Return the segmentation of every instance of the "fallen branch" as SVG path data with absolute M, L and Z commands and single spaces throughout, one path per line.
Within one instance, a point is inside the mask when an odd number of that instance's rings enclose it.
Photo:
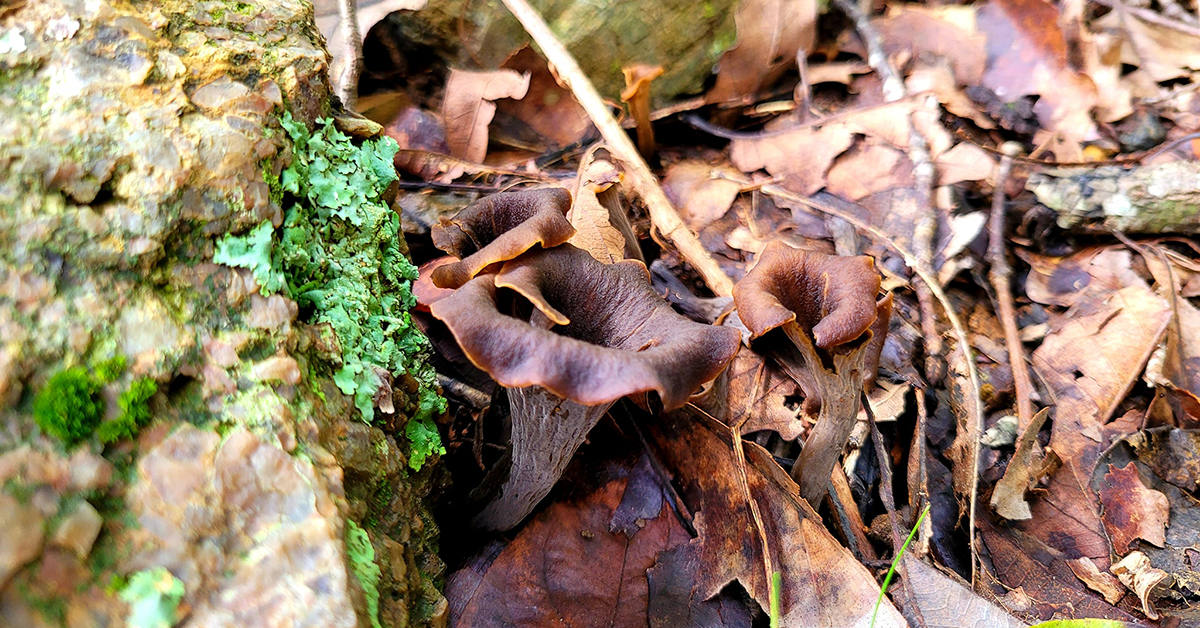
M 675 246 L 684 260 L 693 266 L 713 292 L 719 296 L 730 296 L 734 284 L 702 245 L 696 235 L 690 231 L 663 191 L 658 181 L 626 133 L 612 116 L 609 108 L 573 57 L 552 32 L 539 13 L 524 0 L 502 0 L 546 56 L 548 62 L 556 69 L 558 77 L 566 84 L 595 125 L 612 153 L 626 165 L 629 183 L 647 205 L 653 226 Z

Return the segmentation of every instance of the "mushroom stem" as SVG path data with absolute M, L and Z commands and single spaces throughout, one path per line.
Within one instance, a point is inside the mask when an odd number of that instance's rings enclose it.
M 816 508 L 829 490 L 832 470 L 843 450 L 857 420 L 859 399 L 863 386 L 864 365 L 869 346 L 868 342 L 861 342 L 847 351 L 825 352 L 824 360 L 802 328 L 794 321 L 781 326 L 794 346 L 775 350 L 774 357 L 784 369 L 808 394 L 813 392 L 820 401 L 818 419 L 790 473 L 799 485 L 801 495 Z
M 524 519 L 551 490 L 590 431 L 611 406 L 612 402 L 594 406 L 587 406 L 562 398 L 539 386 L 510 389 L 509 398 L 511 413 L 511 470 L 497 497 L 478 514 L 473 523 L 479 527 L 497 530 L 511 529 Z

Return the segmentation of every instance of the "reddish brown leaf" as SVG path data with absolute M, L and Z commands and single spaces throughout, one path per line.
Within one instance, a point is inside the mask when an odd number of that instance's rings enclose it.
M 452 68 L 446 86 L 443 105 L 443 121 L 446 127 L 447 140 L 452 156 L 476 163 L 481 163 L 486 155 L 488 140 L 488 127 L 496 112 L 495 100 L 505 98 L 522 99 L 529 88 L 530 75 L 508 70 L 485 72 L 464 71 Z
M 981 83 L 1005 102 L 1013 102 L 1025 96 L 1036 95 L 1040 97 L 1033 110 L 1042 126 L 1074 141 L 1093 139 L 1097 133 L 1089 111 L 1097 102 L 1096 88 L 1091 79 L 1079 73 L 1069 62 L 1066 41 L 1058 24 L 1059 10 L 1043 0 L 994 0 L 978 8 L 977 26 L 987 37 L 988 61 Z
M 629 472 L 609 466 L 611 479 L 577 501 L 555 503 L 529 521 L 506 547 L 486 549 L 475 563 L 450 575 L 445 592 L 451 608 L 451 625 L 476 627 L 535 628 L 560 625 L 588 627 L 647 625 L 648 591 L 646 573 L 662 550 L 687 542 L 688 536 L 654 481 L 640 476 L 653 473 L 642 463 Z M 635 516 L 643 525 L 621 525 L 621 521 Z
M 739 469 L 726 427 L 690 408 L 656 419 L 647 429 L 696 512 L 695 525 L 698 537 L 670 553 L 696 552 L 698 571 L 662 575 L 671 581 L 662 588 L 684 597 L 671 607 L 687 607 L 687 599 L 710 600 L 735 579 L 763 609 L 769 608 L 769 582 L 764 570 L 762 538 L 757 532 L 748 501 L 739 483 Z M 798 495 L 798 488 L 763 448 L 747 443 L 742 446 L 746 456 L 746 474 L 750 495 L 758 504 L 774 570 L 782 572 L 781 625 L 815 627 L 862 625 L 868 623 L 880 590 L 868 571 L 826 531 L 819 517 Z M 907 626 L 899 613 L 886 598 L 879 610 L 876 626 Z
M 1113 542 L 1114 550 L 1119 554 L 1124 554 L 1140 539 L 1159 547 L 1165 547 L 1165 528 L 1168 522 L 1170 509 L 1168 499 L 1163 493 L 1147 488 L 1139 476 L 1136 466 L 1131 463 L 1119 469 L 1110 464 L 1099 493 L 1100 501 L 1104 508 L 1103 515 L 1104 526 Z

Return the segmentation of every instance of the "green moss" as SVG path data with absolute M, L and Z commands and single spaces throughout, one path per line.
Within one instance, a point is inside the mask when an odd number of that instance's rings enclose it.
M 28 582 L 22 581 L 16 586 L 19 597 L 30 607 L 40 614 L 47 624 L 54 626 L 66 626 L 67 605 L 63 598 L 55 596 L 44 596 L 34 592 Z
M 98 362 L 93 368 L 96 377 L 99 382 L 106 384 L 114 381 L 123 374 L 127 366 L 127 359 L 123 354 L 119 354 L 109 359 Z
M 364 592 L 366 599 L 372 628 L 383 628 L 378 618 L 379 602 L 379 594 L 378 587 L 381 574 L 380 568 L 375 562 L 375 552 L 368 535 L 359 525 L 352 520 L 346 520 L 346 541 L 347 555 L 353 572 Z
M 280 121 L 293 143 L 293 161 L 279 178 L 282 190 L 298 200 L 287 211 L 282 227 L 277 233 L 269 222 L 261 223 L 245 236 L 227 236 L 219 244 L 215 262 L 251 269 L 265 292 L 282 291 L 313 312 L 313 323 L 330 325 L 336 335 L 343 355 L 333 379 L 342 392 L 351 396 L 365 423 L 374 420 L 374 397 L 379 387 L 378 371 L 410 373 L 418 382 L 418 406 L 405 431 L 411 442 L 410 466 L 418 469 L 429 455 L 444 453 L 432 416 L 445 411 L 446 401 L 437 393 L 436 374 L 428 364 L 429 343 L 412 322 L 408 311 L 415 303 L 410 283 L 417 278 L 417 270 L 403 253 L 399 218 L 383 200 L 383 194 L 397 178 L 393 160 L 398 145 L 388 137 L 356 145 L 328 120 L 319 120 L 314 132 L 286 113 Z
M 149 399 L 157 392 L 157 383 L 149 377 L 144 377 L 134 381 L 130 388 L 121 394 L 117 402 L 122 412 L 118 417 L 99 426 L 97 433 L 102 443 L 112 443 L 120 440 L 133 438 L 141 428 L 148 424 L 152 418 L 148 404 Z
M 104 412 L 104 404 L 99 395 L 101 385 L 84 367 L 72 367 L 56 373 L 34 399 L 33 412 L 35 421 L 43 431 L 63 441 L 68 447 L 90 436 L 99 424 Z
M 177 620 L 177 608 L 185 593 L 184 584 L 166 569 L 161 567 L 153 569 L 140 571 L 133 575 L 118 596 L 130 605 L 130 613 L 127 619 L 127 628 L 170 628 Z

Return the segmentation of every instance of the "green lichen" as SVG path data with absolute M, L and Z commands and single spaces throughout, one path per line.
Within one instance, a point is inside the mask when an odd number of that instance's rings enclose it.
M 148 376 L 134 381 L 130 388 L 121 394 L 117 401 L 121 411 L 120 415 L 114 419 L 101 424 L 97 430 L 97 435 L 102 443 L 111 443 L 135 437 L 139 430 L 150 422 L 152 417 L 149 408 L 148 401 L 157 391 L 157 383 Z
M 375 563 L 375 552 L 368 535 L 359 525 L 352 520 L 346 520 L 346 541 L 347 554 L 351 568 L 365 595 L 372 628 L 383 628 L 378 618 L 379 602 L 379 594 L 378 587 L 381 575 L 380 567 Z
M 285 278 L 275 267 L 271 258 L 273 227 L 269 221 L 265 221 L 253 229 L 244 237 L 227 236 L 218 243 L 213 259 L 215 263 L 250 269 L 262 292 L 265 295 L 279 291 L 285 287 Z
M 332 327 L 342 350 L 342 363 L 332 378 L 343 393 L 351 396 L 365 423 L 374 420 L 374 398 L 381 382 L 377 371 L 410 373 L 418 382 L 418 405 L 405 430 L 411 443 L 410 466 L 418 470 L 428 456 L 445 453 L 432 420 L 433 414 L 445 411 L 446 401 L 437 394 L 436 374 L 425 359 L 430 349 L 428 341 L 413 324 L 408 311 L 416 303 L 410 286 L 418 273 L 401 248 L 400 219 L 381 198 L 397 177 L 392 159 L 398 146 L 388 137 L 356 145 L 328 120 L 319 120 L 314 132 L 286 113 L 280 121 L 293 143 L 293 160 L 280 177 L 282 190 L 297 200 L 287 211 L 281 230 L 264 221 L 244 236 L 226 236 L 219 244 L 215 262 L 251 269 L 265 294 L 280 290 L 314 313 L 312 322 Z
M 83 367 L 72 367 L 54 374 L 34 399 L 33 412 L 36 423 L 45 432 L 57 438 L 69 447 L 91 436 L 104 414 L 104 404 L 100 396 L 100 383 Z
M 133 575 L 118 596 L 130 605 L 130 614 L 126 621 L 127 628 L 170 628 L 177 620 L 177 608 L 185 593 L 184 584 L 166 569 L 161 567 L 138 572 Z

